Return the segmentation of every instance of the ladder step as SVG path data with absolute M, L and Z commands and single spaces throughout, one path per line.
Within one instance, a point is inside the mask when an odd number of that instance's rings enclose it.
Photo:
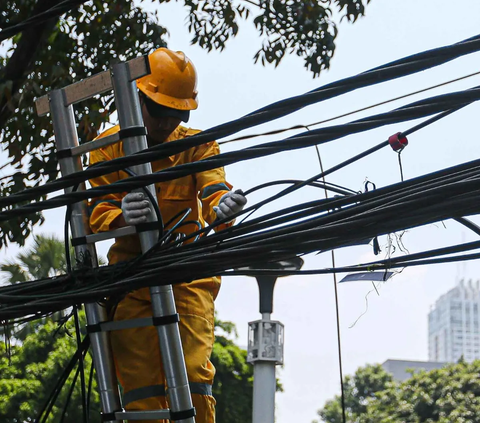
M 84 244 L 85 239 L 87 244 L 92 244 L 110 239 L 117 238 L 129 235 L 137 234 L 136 226 L 127 226 L 121 228 L 106 232 L 102 232 L 94 234 L 90 234 L 82 238 L 78 238 L 78 242 L 74 237 L 72 240 L 72 245 Z
M 79 156 L 88 152 L 102 148 L 112 144 L 114 144 L 120 141 L 119 135 L 120 134 L 116 133 L 111 135 L 77 146 L 70 149 L 71 153 L 71 156 Z

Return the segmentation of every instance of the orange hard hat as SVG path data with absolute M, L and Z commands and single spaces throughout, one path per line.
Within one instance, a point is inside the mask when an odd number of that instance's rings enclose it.
M 175 52 L 166 48 L 159 48 L 149 55 L 149 60 L 151 73 L 137 80 L 137 86 L 139 90 L 156 103 L 171 108 L 181 110 L 195 110 L 198 106 L 196 87 L 197 83 L 197 76 L 195 68 L 191 61 L 187 58 L 183 52 Z

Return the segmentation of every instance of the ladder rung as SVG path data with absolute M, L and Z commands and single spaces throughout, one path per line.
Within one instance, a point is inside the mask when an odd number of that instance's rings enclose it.
M 136 411 L 132 411 L 116 412 L 114 417 L 118 420 L 149 420 L 166 419 L 170 419 L 170 410 L 166 409 L 164 410 L 158 410 Z
M 65 100 L 65 107 L 87 99 L 104 92 L 113 89 L 110 69 L 65 87 L 63 89 Z M 141 56 L 127 62 L 130 73 L 130 82 L 146 75 L 150 72 L 148 56 Z M 35 101 L 38 116 L 43 116 L 50 111 L 49 95 L 48 94 L 41 97 Z
M 116 133 L 111 135 L 80 145 L 71 149 L 71 156 L 78 156 L 94 150 L 96 150 L 109 145 L 119 142 L 119 137 L 118 133 Z
M 90 234 L 85 237 L 88 244 L 92 244 L 98 242 L 110 239 L 124 236 L 136 234 L 136 230 L 135 226 L 128 226 L 106 232 L 103 232 L 94 234 Z

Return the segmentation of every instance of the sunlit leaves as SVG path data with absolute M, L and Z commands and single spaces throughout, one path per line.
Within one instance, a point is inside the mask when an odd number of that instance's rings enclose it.
M 164 46 L 166 30 L 157 24 L 152 15 L 135 6 L 131 0 L 119 0 L 114 2 L 91 1 L 61 17 L 47 36 L 39 51 L 30 52 L 35 59 L 24 74 L 18 76 L 19 89 L 12 93 L 12 81 L 2 79 L 2 69 L 23 41 L 21 33 L 15 37 L 13 46 L 7 55 L 0 60 L 0 97 L 8 99 L 7 105 L 10 109 L 9 116 L 0 131 L 0 141 L 3 150 L 9 154 L 11 167 L 22 172 L 25 176 L 18 178 L 19 173 L 0 179 L 0 195 L 7 196 L 31 186 L 57 178 L 58 168 L 52 136 L 53 132 L 50 117 L 37 117 L 34 108 L 34 100 L 51 90 L 65 86 L 106 69 L 115 62 L 127 60 L 142 54 L 147 54 L 157 47 Z M 82 103 L 75 108 L 80 142 L 92 140 L 111 110 L 112 96 L 106 95 L 102 101 L 93 100 Z M 0 246 L 13 242 L 21 244 L 31 232 L 33 225 L 42 221 L 41 214 L 0 224 Z M 7 26 L 27 18 L 38 1 L 15 0 L 0 3 L 0 24 Z
M 261 47 L 254 56 L 254 61 L 278 66 L 286 54 L 294 54 L 304 59 L 305 67 L 317 77 L 322 70 L 328 69 L 335 50 L 335 40 L 338 28 L 332 18 L 332 7 L 338 11 L 349 21 L 353 22 L 365 12 L 365 5 L 371 0 L 265 0 L 238 2 L 227 0 L 185 0 L 185 4 L 189 9 L 189 31 L 193 34 L 192 43 L 197 44 L 209 51 L 213 49 L 224 50 L 227 41 L 238 33 L 241 19 L 248 19 L 252 13 L 254 24 L 260 35 Z

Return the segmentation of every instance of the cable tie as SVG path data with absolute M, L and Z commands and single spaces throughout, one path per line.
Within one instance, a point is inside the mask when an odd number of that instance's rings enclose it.
M 180 317 L 178 313 L 175 313 L 175 314 L 163 316 L 156 316 L 152 317 L 152 321 L 154 326 L 162 326 L 170 324 L 178 323 L 180 321 Z M 183 420 L 177 418 L 172 420 Z
M 81 237 L 79 237 L 73 238 L 71 240 L 71 245 L 74 247 L 82 245 L 86 245 L 87 243 L 87 237 L 85 236 Z
M 136 233 L 146 232 L 148 231 L 159 230 L 159 222 L 157 221 L 151 221 L 153 222 L 140 223 L 136 225 L 135 226 Z
M 122 409 L 114 412 L 106 413 L 101 413 L 101 418 L 102 422 L 115 421 L 119 420 L 115 417 L 115 413 L 124 411 Z
M 408 140 L 407 137 L 403 136 L 401 132 L 399 132 L 389 137 L 388 141 L 393 150 L 397 152 L 401 152 L 408 144 Z
M 179 421 L 187 419 L 193 417 L 195 417 L 196 413 L 196 411 L 194 407 L 193 408 L 181 411 L 175 412 L 170 410 L 170 420 L 177 421 Z
M 133 126 L 131 127 L 119 130 L 118 133 L 119 139 L 124 140 L 127 138 L 137 136 L 145 136 L 147 135 L 147 131 L 145 127 L 146 126 Z
M 87 334 L 91 334 L 95 333 L 102 332 L 101 324 L 99 323 L 96 324 L 86 325 Z
M 72 149 L 70 148 L 66 148 L 66 149 L 57 150 L 56 155 L 57 160 L 59 160 L 72 157 Z

